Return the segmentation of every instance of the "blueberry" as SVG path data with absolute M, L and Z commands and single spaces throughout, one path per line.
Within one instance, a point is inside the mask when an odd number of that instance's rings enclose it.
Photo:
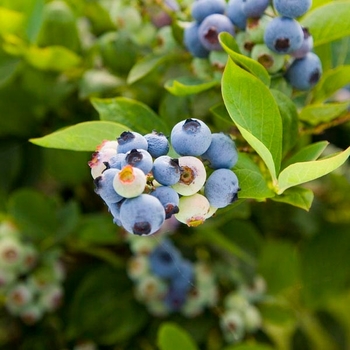
M 168 186 L 172 185 L 178 182 L 180 178 L 181 173 L 179 164 L 177 159 L 173 159 L 170 157 L 165 155 L 159 157 L 154 160 L 152 172 L 154 177 L 156 181 L 163 185 Z
M 262 17 L 256 18 L 249 18 L 247 21 L 246 31 L 249 36 L 250 41 L 254 42 L 255 43 L 263 43 L 264 41 L 264 34 L 267 26 L 272 20 L 271 16 L 265 15 L 260 16 Z
M 124 161 L 125 157 L 125 153 L 117 153 L 117 154 L 111 157 L 108 162 L 110 168 L 121 169 L 122 167 L 122 162 Z
M 270 1 L 268 0 L 242 0 L 242 10 L 246 17 L 251 18 L 256 18 L 261 17 L 264 12 L 268 6 Z
M 264 36 L 264 41 L 267 46 L 273 51 L 277 53 L 283 54 L 290 53 L 299 49 L 302 45 L 304 38 L 304 34 L 301 25 L 295 20 L 291 18 L 285 17 L 276 17 L 267 25 Z
M 159 199 L 164 208 L 166 216 L 166 219 L 170 218 L 173 214 L 178 213 L 179 209 L 178 207 L 179 201 L 179 196 L 177 192 L 172 188 L 167 186 L 160 186 L 150 193 L 153 197 L 154 196 Z
M 118 144 L 118 150 L 117 148 L 118 153 L 125 153 L 133 149 L 142 149 L 147 150 L 148 146 L 147 140 L 146 140 L 144 136 L 136 132 L 126 131 L 125 131 L 117 138 Z
M 194 269 L 193 265 L 190 261 L 183 259 L 182 260 L 178 266 L 178 273 L 174 276 L 172 278 L 171 285 L 175 287 L 176 289 L 181 290 L 188 292 L 191 288 L 193 284 L 194 280 Z
M 238 155 L 234 141 L 227 135 L 223 133 L 212 133 L 212 140 L 210 145 L 208 149 L 201 157 L 203 159 L 209 161 L 209 166 L 214 169 L 225 168 L 231 169 L 236 163 L 238 158 Z
M 200 41 L 205 48 L 210 51 L 214 50 L 219 52 L 222 48 L 218 38 L 218 35 L 222 32 L 227 32 L 233 35 L 235 34 L 234 25 L 227 16 L 220 14 L 212 14 L 205 18 L 201 23 L 198 30 L 198 36 Z
M 321 62 L 319 58 L 315 53 L 310 52 L 304 57 L 299 59 L 295 59 L 291 66 L 287 70 L 286 77 L 290 84 L 295 88 L 299 90 L 308 90 L 312 88 L 316 85 L 320 78 L 322 74 L 322 67 Z
M 148 151 L 151 155 L 152 157 L 156 158 L 160 156 L 165 155 L 168 153 L 169 149 L 169 143 L 167 138 L 163 133 L 154 131 L 153 132 L 145 135 L 143 136 L 146 138 L 148 145 Z
M 119 169 L 112 169 L 112 168 L 104 171 L 101 176 L 97 177 L 94 181 L 95 187 L 95 191 L 107 204 L 110 203 L 114 203 L 118 202 L 124 198 L 121 195 L 117 193 L 113 186 L 113 181 L 115 176 L 119 173 Z
M 159 230 L 165 219 L 165 212 L 163 206 L 157 198 L 148 194 L 142 194 L 136 197 L 127 199 L 122 203 L 120 210 L 120 221 L 125 230 L 131 233 L 142 236 L 148 236 Z
M 165 297 L 164 302 L 166 306 L 169 311 L 177 311 L 181 309 L 181 308 L 185 303 L 187 296 L 187 291 L 180 288 L 177 288 L 171 285 Z
M 269 49 L 265 44 L 258 44 L 253 47 L 251 54 L 251 57 L 255 60 L 257 61 L 265 67 L 268 72 L 272 74 L 276 73 L 282 69 L 284 65 L 285 61 L 285 56 L 280 54 L 278 54 Z
M 313 38 L 308 29 L 304 27 L 302 28 L 304 36 L 303 42 L 301 46 L 298 50 L 291 52 L 290 55 L 295 58 L 301 58 L 303 57 L 312 50 L 313 46 Z
M 126 153 L 123 161 L 121 163 L 122 168 L 126 165 L 130 165 L 137 168 L 141 170 L 146 174 L 147 174 L 152 170 L 153 164 L 153 160 L 151 155 L 146 150 L 142 149 L 132 149 L 132 150 Z
M 228 169 L 217 169 L 209 176 L 206 182 L 204 189 L 204 195 L 208 200 L 211 206 L 218 208 L 222 208 L 237 200 L 237 194 L 239 190 L 238 181 L 237 177 L 234 172 Z
M 226 14 L 229 19 L 230 19 L 232 23 L 242 30 L 244 30 L 246 26 L 247 17 L 243 11 L 242 8 L 243 0 L 229 0 L 228 5 L 227 3 Z
M 130 198 L 135 197 L 141 194 L 144 190 L 146 186 L 147 180 L 146 176 L 142 170 L 131 166 L 132 165 L 126 165 L 119 171 L 115 175 L 113 179 L 113 186 L 115 191 L 121 196 L 125 198 Z
M 293 18 L 296 18 L 301 16 L 307 12 L 310 8 L 312 3 L 312 0 L 273 0 L 273 5 L 276 11 L 282 16 Z
M 180 253 L 176 247 L 172 243 L 170 240 L 163 240 L 161 244 L 156 247 L 151 253 L 149 257 L 150 268 L 153 273 L 159 277 L 166 278 L 172 278 L 177 275 L 178 271 L 178 264 L 182 261 Z
M 112 214 L 113 218 L 113 223 L 119 226 L 122 226 L 120 219 L 120 211 L 121 205 L 123 202 L 123 200 L 116 203 L 107 203 L 108 209 L 108 211 Z
M 193 56 L 199 58 L 207 58 L 209 55 L 210 51 L 205 48 L 202 44 L 199 39 L 198 33 L 199 25 L 197 22 L 192 22 L 191 24 L 184 29 L 184 44 L 187 49 L 192 55 Z
M 203 121 L 196 119 L 187 119 L 176 124 L 173 128 L 171 132 L 171 142 L 174 149 L 179 155 L 186 156 L 198 156 L 204 153 L 208 148 L 211 142 L 211 132 L 209 128 Z
M 249 35 L 246 31 L 242 31 L 238 33 L 237 34 L 235 38 L 240 51 L 243 55 L 250 56 L 253 46 L 254 48 L 255 43 L 250 39 Z
M 191 12 L 191 14 L 195 21 L 200 22 L 201 22 L 207 17 L 212 14 L 224 14 L 226 6 L 226 4 L 225 0 L 196 0 L 196 1 L 192 3 Z

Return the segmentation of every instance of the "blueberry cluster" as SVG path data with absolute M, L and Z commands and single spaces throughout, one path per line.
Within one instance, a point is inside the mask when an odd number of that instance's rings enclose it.
M 64 276 L 64 271 L 56 252 L 48 252 L 40 255 L 35 246 L 23 240 L 19 231 L 10 221 L 3 221 L 0 225 L 0 295 L 5 301 L 5 306 L 7 310 L 11 315 L 19 317 L 26 323 L 30 325 L 35 323 L 41 319 L 46 313 L 54 311 L 61 303 L 63 295 L 63 290 L 62 283 Z
M 100 145 L 89 163 L 94 180 L 96 193 L 103 199 L 113 217 L 114 222 L 129 232 L 141 236 L 150 235 L 159 230 L 163 223 L 174 215 L 177 220 L 190 226 L 197 226 L 215 213 L 217 209 L 225 207 L 237 199 L 239 189 L 237 177 L 231 169 L 236 163 L 238 156 L 234 141 L 227 135 L 223 133 L 211 133 L 210 129 L 203 121 L 196 119 L 187 119 L 176 124 L 171 131 L 170 138 L 175 157 L 169 155 L 170 144 L 166 135 L 154 131 L 144 136 L 136 132 L 126 131 L 121 134 L 116 141 L 105 141 Z
M 137 236 L 132 235 L 128 235 L 130 247 L 134 255 L 129 259 L 127 272 L 129 276 L 135 283 L 135 296 L 140 302 L 144 303 L 150 313 L 155 316 L 163 317 L 175 312 L 179 312 L 187 317 L 194 317 L 202 313 L 206 307 L 210 307 L 215 305 L 217 301 L 218 292 L 212 271 L 207 265 L 201 262 L 193 263 L 182 256 L 180 251 L 176 248 L 170 239 L 166 238 L 159 240 L 144 240 Z
M 311 7 L 312 0 L 272 0 L 229 0 L 226 4 L 225 0 L 197 0 L 192 4 L 191 13 L 194 20 L 184 29 L 184 44 L 194 57 L 205 58 L 209 56 L 210 51 L 222 49 L 218 40 L 218 33 L 227 32 L 235 36 L 238 45 L 242 53 L 260 62 L 271 75 L 280 72 L 284 72 L 286 78 L 293 88 L 300 90 L 309 90 L 318 82 L 322 73 L 322 66 L 319 58 L 313 51 L 313 38 L 308 29 L 301 26 L 297 18 L 305 14 Z

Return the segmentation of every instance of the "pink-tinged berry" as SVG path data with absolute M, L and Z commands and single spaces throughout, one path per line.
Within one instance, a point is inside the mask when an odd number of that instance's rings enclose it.
M 50 285 L 49 285 L 41 291 L 39 299 L 39 303 L 44 309 L 48 311 L 52 311 L 56 310 L 60 305 L 61 307 L 63 296 L 63 289 L 61 285 L 57 284 L 52 284 Z
M 206 216 L 210 208 L 210 205 L 207 199 L 203 195 L 196 193 L 190 196 L 184 196 L 180 198 L 179 205 L 179 213 L 175 214 L 176 219 L 185 224 L 191 227 L 195 227 L 201 224 L 206 220 Z
M 134 167 L 130 165 L 126 165 L 116 174 L 113 180 L 113 186 L 116 192 L 121 196 L 125 198 L 130 198 L 139 196 L 144 190 L 146 186 L 147 181 L 146 176 L 142 170 Z

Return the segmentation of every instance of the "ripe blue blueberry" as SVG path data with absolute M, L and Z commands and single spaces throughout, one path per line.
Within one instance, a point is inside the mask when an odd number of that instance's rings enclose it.
M 209 128 L 203 121 L 196 119 L 187 119 L 176 124 L 173 128 L 171 132 L 171 142 L 174 149 L 179 155 L 186 156 L 200 156 L 207 150 L 210 145 L 212 136 Z
M 165 212 L 163 206 L 157 198 L 148 194 L 142 194 L 136 197 L 126 199 L 122 204 L 120 210 L 120 220 L 125 230 L 136 235 L 145 236 L 151 235 L 159 229 L 165 220 Z
M 304 34 L 301 25 L 295 20 L 291 18 L 285 17 L 276 17 L 270 22 L 269 22 L 265 30 L 264 39 L 265 44 L 273 51 L 277 53 L 283 54 L 290 53 L 299 49 L 303 42 L 304 38 Z
M 210 145 L 206 152 L 201 156 L 202 159 L 209 161 L 209 166 L 214 169 L 225 168 L 231 169 L 236 163 L 238 158 L 238 153 L 234 141 L 227 135 L 223 133 L 212 133 L 212 140 Z
M 165 155 L 159 157 L 154 160 L 152 172 L 154 177 L 156 181 L 165 186 L 169 186 L 173 185 L 179 181 L 181 175 L 181 171 L 178 160 Z
M 315 53 L 310 52 L 304 57 L 299 59 L 295 59 L 291 66 L 287 70 L 286 77 L 290 84 L 295 88 L 299 90 L 308 90 L 312 88 L 316 85 L 320 78 L 322 73 L 322 67 L 321 62 L 319 58 Z
M 234 172 L 228 169 L 217 169 L 210 175 L 206 182 L 204 189 L 204 195 L 208 200 L 211 206 L 218 208 L 222 208 L 237 200 L 237 194 L 239 190 L 238 179 Z
M 120 211 L 121 205 L 123 201 L 123 200 L 116 203 L 107 203 L 108 209 L 108 211 L 112 214 L 113 218 L 113 223 L 119 226 L 122 226 L 120 219 Z
M 175 286 L 170 285 L 169 289 L 165 297 L 164 302 L 168 310 L 172 312 L 180 310 L 181 308 L 185 303 L 187 296 L 187 291 L 180 288 L 176 288 Z
M 251 18 L 257 18 L 261 16 L 264 12 L 268 6 L 270 1 L 268 0 L 242 0 L 242 10 L 246 17 Z
M 303 42 L 301 46 L 298 50 L 291 52 L 291 54 L 290 55 L 295 58 L 301 58 L 303 57 L 313 49 L 313 38 L 308 29 L 304 27 L 301 29 L 303 30 L 304 38 Z
M 169 149 L 169 143 L 167 138 L 163 133 L 154 131 L 153 132 L 148 134 L 144 135 L 148 143 L 148 151 L 151 155 L 152 157 L 156 158 L 160 156 L 165 155 L 168 153 Z
M 273 5 L 276 11 L 282 16 L 293 18 L 296 18 L 301 16 L 307 12 L 310 8 L 312 3 L 312 0 L 273 0 Z
M 172 188 L 167 186 L 160 186 L 150 193 L 153 197 L 154 196 L 159 199 L 159 200 L 163 206 L 166 214 L 166 219 L 170 218 L 173 214 L 178 213 L 179 209 L 178 207 L 179 203 L 179 196 L 177 192 Z
M 126 165 L 130 165 L 134 167 L 138 168 L 144 172 L 146 174 L 148 174 L 152 169 L 153 165 L 153 161 L 152 157 L 146 150 L 142 149 L 132 149 L 132 150 L 126 153 L 124 159 L 121 163 L 122 167 Z
M 243 11 L 242 8 L 243 0 L 229 0 L 228 5 L 227 3 L 226 13 L 227 17 L 231 20 L 231 22 L 239 28 L 243 30 L 245 29 L 246 25 L 247 17 Z
M 177 248 L 173 245 L 171 241 L 167 240 L 163 240 L 161 244 L 156 247 L 151 253 L 149 257 L 150 268 L 153 273 L 159 277 L 166 278 L 171 278 L 177 275 L 178 271 L 178 266 L 182 259 L 180 253 Z
M 107 169 L 102 173 L 103 174 L 95 179 L 94 180 L 95 187 L 95 191 L 107 204 L 110 203 L 114 203 L 118 202 L 124 198 L 121 195 L 116 192 L 113 186 L 113 180 L 115 176 L 115 175 L 119 173 L 119 169 L 115 169 L 109 168 L 111 169 Z
M 192 17 L 198 22 L 202 22 L 206 17 L 212 14 L 224 14 L 226 6 L 226 4 L 225 0 L 196 0 L 196 1 L 192 3 L 191 12 Z
M 234 26 L 230 19 L 226 16 L 222 14 L 212 14 L 205 18 L 201 23 L 199 27 L 198 32 L 199 39 L 202 44 L 207 50 L 211 51 L 213 50 L 218 51 L 222 50 L 221 44 L 220 44 L 218 36 L 221 32 L 227 32 L 234 36 L 235 32 Z
M 195 22 L 192 22 L 191 24 L 184 29 L 184 44 L 187 49 L 192 55 L 193 56 L 199 58 L 207 58 L 209 55 L 210 51 L 205 48 L 200 41 L 198 35 L 199 23 Z
M 125 153 L 117 153 L 117 154 L 111 157 L 108 162 L 110 168 L 121 169 L 122 167 L 122 162 L 124 161 L 125 157 Z
M 144 136 L 136 132 L 126 131 L 125 130 L 117 139 L 118 143 L 118 147 L 117 152 L 120 153 L 125 153 L 133 149 L 142 149 L 147 150 L 148 146 L 147 140 L 146 140 Z
M 185 259 L 182 259 L 178 266 L 178 273 L 174 276 L 172 278 L 171 285 L 175 287 L 175 289 L 180 290 L 187 292 L 190 290 L 193 284 L 194 278 L 194 269 L 193 264 L 189 261 Z

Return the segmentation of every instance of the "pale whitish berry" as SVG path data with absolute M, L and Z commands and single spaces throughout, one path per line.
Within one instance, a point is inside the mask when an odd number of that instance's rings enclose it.
M 165 301 L 161 299 L 157 299 L 155 300 L 151 300 L 147 301 L 146 306 L 150 314 L 151 314 L 158 317 L 164 317 L 168 315 L 169 313 L 169 311 L 164 302 Z
M 0 267 L 11 269 L 15 270 L 19 268 L 23 260 L 23 246 L 19 240 L 10 236 L 0 239 Z
M 241 312 L 243 312 L 249 305 L 249 303 L 246 297 L 242 294 L 238 292 L 232 292 L 226 296 L 224 303 L 224 305 L 226 309 L 235 310 Z
M 19 233 L 19 231 L 15 224 L 8 220 L 4 221 L 2 221 L 0 225 L 0 238 L 12 235 L 13 237 L 18 235 Z
M 128 243 L 129 241 L 130 248 L 133 254 L 138 255 L 149 255 L 158 244 L 158 240 L 149 239 L 145 239 L 142 237 L 135 235 L 128 235 L 127 237 Z
M 257 307 L 253 305 L 249 305 L 242 313 L 243 321 L 247 332 L 254 332 L 258 330 L 261 327 L 262 323 L 262 317 Z
M 31 245 L 28 244 L 23 247 L 23 253 L 22 262 L 20 270 L 23 273 L 27 272 L 33 269 L 36 265 L 38 261 L 38 253 L 35 247 Z
M 245 329 L 243 320 L 241 315 L 242 314 L 238 312 L 233 310 L 228 310 L 221 316 L 220 325 L 223 332 L 223 334 L 227 342 L 234 343 L 241 341 L 245 333 Z
M 63 297 L 63 289 L 61 285 L 57 284 L 53 284 L 45 287 L 41 292 L 39 298 L 39 305 L 41 305 L 45 310 L 49 311 L 53 311 L 55 310 L 61 305 Z
M 210 208 L 210 205 L 207 199 L 203 195 L 196 193 L 190 196 L 184 196 L 180 198 L 179 205 L 179 213 L 175 214 L 176 219 L 183 223 L 187 224 L 189 226 L 193 227 L 197 226 L 201 224 L 206 220 L 206 216 Z
M 31 303 L 33 299 L 34 295 L 34 291 L 33 290 L 29 285 L 25 283 L 19 282 L 11 288 L 7 294 L 7 295 L 5 303 L 6 307 L 11 314 L 17 315 L 23 307 Z
M 43 316 L 44 312 L 43 308 L 38 305 L 37 303 L 33 303 L 26 306 L 19 312 L 19 315 L 23 322 L 29 325 L 32 325 L 39 321 Z
M 267 287 L 265 279 L 262 276 L 258 275 L 259 276 L 255 276 L 254 280 L 252 282 L 248 284 L 244 284 L 240 286 L 240 292 L 244 295 L 245 295 L 247 299 L 251 302 L 255 302 L 260 301 L 263 297 Z
M 203 186 L 206 180 L 206 171 L 204 166 L 202 162 L 198 158 L 191 156 L 183 156 L 178 159 L 179 165 L 181 170 L 181 174 L 180 179 L 177 183 L 171 186 L 175 191 L 184 196 L 189 196 L 194 194 L 200 190 Z
M 10 270 L 5 268 L 0 268 L 0 291 L 6 289 L 17 277 L 17 276 L 16 272 Z
M 129 277 L 133 280 L 135 280 L 139 279 L 143 277 L 147 274 L 149 273 L 149 262 L 148 257 L 147 257 L 143 255 L 138 255 L 130 258 L 127 265 L 127 273 Z
M 166 294 L 168 287 L 165 281 L 158 277 L 151 275 L 147 275 L 139 280 L 136 286 L 135 293 L 138 300 L 143 301 L 156 300 L 163 299 Z
M 116 192 L 121 196 L 126 198 L 130 198 L 139 196 L 144 190 L 147 182 L 146 176 L 142 170 L 135 168 L 130 165 L 127 165 L 121 169 L 115 176 L 113 180 L 113 186 Z

